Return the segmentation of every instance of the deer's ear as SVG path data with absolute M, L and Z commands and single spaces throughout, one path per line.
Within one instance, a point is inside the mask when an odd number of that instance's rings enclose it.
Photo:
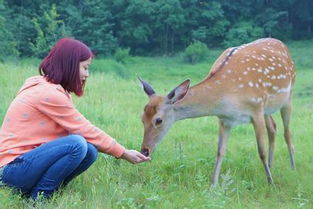
M 150 97 L 156 94 L 155 93 L 155 92 L 151 86 L 145 81 L 138 77 L 139 80 L 142 85 L 143 88 L 146 94 Z
M 179 85 L 170 92 L 167 96 L 168 100 L 173 104 L 182 99 L 186 94 L 189 88 L 190 82 L 189 78 L 188 80 L 186 80 Z

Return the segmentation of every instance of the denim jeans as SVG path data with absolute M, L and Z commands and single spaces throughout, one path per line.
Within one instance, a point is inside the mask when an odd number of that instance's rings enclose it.
M 35 199 L 40 192 L 45 197 L 50 197 L 62 184 L 66 184 L 72 180 L 72 179 L 86 170 L 94 163 L 97 158 L 98 152 L 96 148 L 91 144 L 89 144 L 81 135 L 70 135 L 56 139 L 51 142 L 42 145 L 20 156 L 3 168 L 2 182 L 7 186 L 19 189 L 22 193 Z

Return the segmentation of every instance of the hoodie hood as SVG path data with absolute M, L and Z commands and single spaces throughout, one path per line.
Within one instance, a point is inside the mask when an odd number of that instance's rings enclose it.
M 25 81 L 23 85 L 18 92 L 17 95 L 24 91 L 25 90 L 29 89 L 35 86 L 40 85 L 47 84 L 55 86 L 56 89 L 62 92 L 70 98 L 71 98 L 70 94 L 64 90 L 64 88 L 59 84 L 55 84 L 48 81 L 46 79 L 44 76 L 40 76 L 40 75 L 38 76 L 34 76 L 27 79 Z
M 19 94 L 23 91 L 39 84 L 46 83 L 47 83 L 47 80 L 42 76 L 34 76 L 32 77 L 31 77 L 25 80 L 24 84 L 23 85 L 20 90 L 19 90 L 17 94 Z

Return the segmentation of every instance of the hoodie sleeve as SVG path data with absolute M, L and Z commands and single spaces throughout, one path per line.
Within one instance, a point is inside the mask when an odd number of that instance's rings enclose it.
M 57 89 L 57 88 L 52 88 L 44 92 L 39 98 L 38 104 L 38 108 L 42 113 L 46 115 L 62 127 L 69 132 L 73 134 L 78 134 L 82 136 L 90 143 L 96 146 L 99 151 L 112 155 L 118 158 L 121 157 L 125 150 L 123 146 L 118 143 L 111 137 L 103 131 L 90 123 L 74 106 L 70 98 L 63 92 Z

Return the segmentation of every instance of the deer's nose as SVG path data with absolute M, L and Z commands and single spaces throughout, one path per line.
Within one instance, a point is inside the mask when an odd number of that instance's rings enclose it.
M 145 148 L 143 148 L 142 150 L 141 148 L 141 153 L 147 157 L 149 156 L 149 149 Z

